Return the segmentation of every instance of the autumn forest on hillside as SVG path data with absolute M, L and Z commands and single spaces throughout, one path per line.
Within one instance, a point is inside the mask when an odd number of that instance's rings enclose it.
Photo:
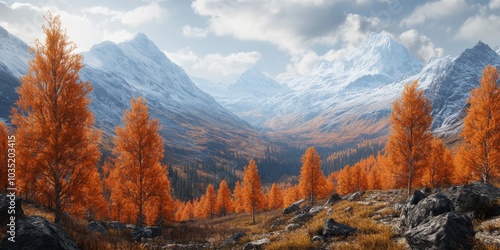
M 406 84 L 400 97 L 393 102 L 390 117 L 390 134 L 379 143 L 363 142 L 356 146 L 357 150 L 347 149 L 335 154 L 308 144 L 300 149 L 300 160 L 293 163 L 300 172 L 299 176 L 291 177 L 292 173 L 285 169 L 279 171 L 268 166 L 279 157 L 291 159 L 269 148 L 264 159 L 239 159 L 243 171 L 239 175 L 233 170 L 228 170 L 236 179 L 211 183 L 201 178 L 193 180 L 188 168 L 167 166 L 164 160 L 169 153 L 164 147 L 165 138 L 160 135 L 161 123 L 148 112 L 148 99 L 139 96 L 130 100 L 130 108 L 124 112 L 121 125 L 115 128 L 112 151 L 104 155 L 100 148 L 101 130 L 94 128 L 94 116 L 88 106 L 91 101 L 88 94 L 93 90 L 91 82 L 81 82 L 78 72 L 84 67 L 81 54 L 74 52 L 75 46 L 62 28 L 59 17 L 48 14 L 44 25 L 45 41 L 37 41 L 32 49 L 28 72 L 21 79 L 21 85 L 18 89 L 19 98 L 12 110 L 10 127 L 0 122 L 0 141 L 7 142 L 14 134 L 15 144 L 0 143 L 1 152 L 10 152 L 8 148 L 15 148 L 16 156 L 15 167 L 17 194 L 24 200 L 53 211 L 55 223 L 62 224 L 66 215 L 90 221 L 116 221 L 139 226 L 153 225 L 164 227 L 176 222 L 221 218 L 236 214 L 246 214 L 247 223 L 255 224 L 264 211 L 280 210 L 303 198 L 309 206 L 317 205 L 335 193 L 341 196 L 359 191 L 404 189 L 407 198 L 417 189 L 427 187 L 433 190 L 478 181 L 498 186 L 500 182 L 500 91 L 497 68 L 489 66 L 483 70 L 479 87 L 471 91 L 460 143 L 452 147 L 431 132 L 431 105 L 419 88 L 418 79 Z M 183 194 L 181 198 L 174 195 L 196 187 L 204 192 L 198 196 Z M 1 177 L 0 185 L 5 192 L 10 186 L 8 179 Z M 4 153 L 0 157 L 1 166 L 9 166 L 9 157 Z M 356 162 L 349 162 L 344 155 L 355 155 L 363 159 Z M 9 168 L 3 167 L 0 176 L 8 176 Z M 280 178 L 286 172 L 288 179 Z

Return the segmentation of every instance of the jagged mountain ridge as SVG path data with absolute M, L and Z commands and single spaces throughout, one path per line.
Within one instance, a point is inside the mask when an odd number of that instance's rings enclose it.
M 250 123 L 270 130 L 273 135 L 299 143 L 307 142 L 328 144 L 334 141 L 354 141 L 388 135 L 388 120 L 393 100 L 401 94 L 404 84 L 418 79 L 421 87 L 433 105 L 432 114 L 434 118 L 433 129 L 441 135 L 458 134 L 465 111 L 464 108 L 471 89 L 479 85 L 478 81 L 486 64 L 500 65 L 499 55 L 484 43 L 480 42 L 472 48 L 466 50 L 456 58 L 449 56 L 433 59 L 424 66 L 413 57 L 405 47 L 386 35 L 372 34 L 344 57 L 331 61 L 322 61 L 308 76 L 290 79 L 283 84 L 289 87 L 284 91 L 270 97 L 261 99 L 261 104 L 248 112 L 249 116 L 240 116 Z M 232 101 L 237 102 L 239 97 L 235 97 Z
M 103 129 L 105 135 L 112 135 L 116 126 L 121 125 L 122 112 L 129 107 L 131 97 L 143 96 L 147 99 L 152 118 L 158 118 L 162 125 L 162 134 L 166 141 L 168 161 L 176 163 L 187 163 L 221 156 L 230 152 L 256 157 L 261 156 L 269 143 L 263 141 L 259 132 L 248 124 L 221 106 L 209 95 L 198 89 L 192 82 L 183 69 L 173 63 L 143 34 L 139 33 L 131 40 L 121 43 L 104 42 L 96 45 L 89 51 L 83 53 L 85 66 L 80 72 L 81 79 L 92 83 L 94 90 L 91 94 L 92 101 L 89 108 L 95 113 L 96 126 Z M 13 90 L 19 85 L 19 76 L 23 75 L 27 68 L 27 56 L 28 46 L 23 42 L 3 29 L 0 33 L 0 56 L 0 63 L 8 62 L 16 62 L 0 69 L 0 77 L 10 79 L 1 83 L 9 86 L 0 88 L 0 94 Z M 2 119 L 7 120 L 12 106 L 17 96 L 7 101 L 2 110 Z M 18 59 L 22 58 L 26 58 L 20 64 Z M 245 145 L 254 145 L 250 149 Z M 16 45 L 6 47 L 9 43 Z

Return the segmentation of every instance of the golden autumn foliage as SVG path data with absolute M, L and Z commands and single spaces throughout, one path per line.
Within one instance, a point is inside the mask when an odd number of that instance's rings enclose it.
M 256 163 L 252 158 L 249 163 L 244 169 L 244 176 L 242 192 L 243 194 L 243 202 L 244 210 L 252 215 L 252 223 L 256 224 L 255 223 L 255 213 L 256 211 L 265 207 L 265 203 L 264 196 L 262 192 L 260 177 L 258 173 L 258 169 Z
M 347 165 L 342 169 L 339 171 L 337 183 L 338 184 L 337 191 L 340 195 L 343 195 L 355 192 L 355 187 L 353 179 L 352 169 L 353 168 Z
M 301 194 L 300 190 L 298 186 L 292 186 L 287 188 L 283 191 L 284 201 L 284 207 L 290 206 L 292 204 L 300 199 L 301 195 Z
M 206 196 L 206 201 L 204 205 L 205 214 L 209 216 L 207 218 L 212 219 L 214 214 L 216 213 L 216 201 L 217 199 L 214 187 L 212 184 L 209 184 L 206 191 L 205 198 Z
M 232 212 L 233 212 L 233 202 L 231 198 L 231 192 L 227 183 L 225 180 L 222 180 L 219 186 L 218 193 L 217 191 L 216 208 L 216 212 L 217 214 L 226 215 Z
M 8 173 L 7 171 L 8 167 L 8 148 L 9 148 L 7 143 L 8 141 L 8 132 L 6 127 L 4 123 L 0 121 L 0 166 L 2 166 L 0 169 L 0 192 L 5 192 L 5 191 L 8 186 L 8 177 L 7 179 Z
M 306 151 L 302 157 L 302 164 L 299 183 L 298 186 L 301 192 L 302 196 L 307 198 L 310 201 L 311 207 L 316 199 L 325 196 L 328 191 L 327 182 L 325 177 L 321 169 L 320 157 L 317 151 L 313 147 L 309 147 Z
M 451 150 L 445 148 L 441 139 L 437 138 L 433 138 L 431 146 L 430 158 L 428 166 L 425 168 L 424 173 L 421 179 L 421 184 L 429 187 L 433 189 L 440 187 L 443 187 L 451 185 L 453 172 L 454 168 L 453 161 L 453 156 Z
M 81 54 L 74 53 L 75 45 L 69 41 L 65 31 L 61 27 L 60 19 L 49 14 L 46 18 L 47 26 L 42 26 L 45 37 L 45 43 L 35 41 L 35 47 L 31 49 L 32 57 L 28 64 L 27 74 L 21 78 L 21 84 L 18 90 L 19 98 L 13 111 L 12 122 L 17 128 L 17 134 L 18 162 L 17 167 L 21 192 L 29 199 L 33 199 L 55 209 L 55 222 L 60 223 L 63 212 L 68 211 L 81 211 L 94 206 L 92 196 L 99 200 L 101 184 L 98 178 L 96 165 L 101 155 L 98 146 L 100 139 L 100 131 L 93 128 L 94 122 L 94 117 L 88 106 L 90 102 L 89 95 L 92 90 L 91 83 L 80 81 L 79 72 L 83 66 Z
M 432 118 L 430 114 L 431 108 L 431 104 L 424 96 L 424 90 L 418 90 L 418 81 L 415 81 L 411 84 L 406 84 L 403 91 L 402 96 L 393 102 L 390 120 L 390 133 L 386 147 L 392 173 L 395 178 L 397 188 L 407 187 L 409 196 L 418 177 L 419 179 L 428 163 L 429 154 L 431 146 L 432 135 L 430 129 Z
M 240 212 L 244 211 L 244 207 L 243 188 L 242 183 L 239 181 L 237 181 L 233 192 L 233 201 L 234 209 L 236 213 L 240 213 Z
M 274 183 L 273 183 L 268 193 L 266 193 L 266 197 L 267 209 L 275 209 L 282 208 L 283 206 L 283 195 L 281 189 Z
M 500 90 L 498 86 L 498 69 L 490 65 L 483 70 L 483 72 L 479 87 L 472 90 L 468 103 L 470 106 L 467 110 L 467 114 L 464 120 L 464 128 L 462 132 L 463 142 L 462 150 L 459 150 L 459 162 L 461 170 L 471 173 L 472 180 L 480 180 L 486 183 L 490 183 L 500 177 Z
M 136 213 L 136 222 L 139 226 L 146 222 L 145 214 L 147 209 L 155 212 L 148 211 L 149 217 L 154 215 L 158 218 L 148 218 L 148 222 L 160 219 L 170 219 L 173 215 L 174 209 L 172 197 L 170 195 L 170 183 L 167 177 L 167 168 L 160 162 L 163 158 L 164 151 L 163 140 L 160 134 L 160 125 L 158 119 L 151 119 L 148 111 L 148 107 L 145 99 L 140 97 L 131 100 L 131 110 L 125 110 L 123 121 L 123 127 L 116 127 L 115 147 L 113 149 L 113 155 L 116 157 L 114 162 L 115 167 L 110 177 L 115 178 L 112 193 L 113 203 L 125 203 L 123 205 L 133 206 Z

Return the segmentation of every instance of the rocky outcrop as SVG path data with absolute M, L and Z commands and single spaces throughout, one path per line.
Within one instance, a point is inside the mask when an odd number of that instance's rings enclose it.
M 231 245 L 235 244 L 242 238 L 246 235 L 246 234 L 242 232 L 238 232 L 230 236 L 228 239 L 224 240 L 221 247 L 227 247 Z
M 354 193 L 348 197 L 348 201 L 353 201 L 357 200 L 366 193 L 364 192 L 366 191 L 359 191 Z
M 342 199 L 338 193 L 333 193 L 329 198 L 325 204 L 324 206 L 330 206 L 332 205 L 338 201 L 342 200 Z
M 264 249 L 264 245 L 270 242 L 270 239 L 268 238 L 264 238 L 262 239 L 246 243 L 243 249 L 245 250 L 260 249 Z
M 332 218 L 326 220 L 324 225 L 323 228 L 323 236 L 326 237 L 347 236 L 357 231 L 357 229 L 334 221 Z
M 283 210 L 283 214 L 290 214 L 301 209 L 300 208 L 298 205 L 294 204 L 291 205 Z
M 118 230 L 122 230 L 127 228 L 127 225 L 123 223 L 116 221 L 111 221 L 108 223 L 108 227 L 111 229 Z
M 467 185 L 453 187 L 446 190 L 442 193 L 451 200 L 456 210 L 468 214 L 472 219 L 477 218 L 487 218 L 496 215 L 499 210 L 499 206 L 497 202 L 500 198 L 500 189 L 490 184 L 475 182 Z
M 454 211 L 454 207 L 450 200 L 446 197 L 440 194 L 434 194 L 419 201 L 415 206 L 409 205 L 408 209 L 404 210 L 403 219 L 402 221 L 403 225 L 412 228 L 417 226 L 427 219 L 442 214 L 449 212 Z
M 89 222 L 86 227 L 87 230 L 103 234 L 108 234 L 108 232 L 105 227 L 106 227 L 106 224 L 104 222 L 96 221 L 91 221 L 93 222 Z
M 459 212 L 448 212 L 434 217 L 411 229 L 404 234 L 406 240 L 412 249 L 473 249 L 475 232 L 474 230 L 471 219 L 467 216 Z
M 308 213 L 303 213 L 299 214 L 289 220 L 288 223 L 304 224 L 308 221 L 313 218 L 313 215 L 312 215 Z
M 315 215 L 322 211 L 323 209 L 323 207 L 321 206 L 315 206 L 313 207 L 308 211 L 310 214 Z
M 147 226 L 149 227 L 135 227 L 133 231 L 131 232 L 131 236 L 133 239 L 133 240 L 138 242 L 142 241 L 143 238 L 153 238 L 158 237 L 162 235 L 162 231 L 161 228 L 152 226 Z
M 10 241 L 6 236 L 0 245 L 0 249 L 25 249 L 48 250 L 67 250 L 78 249 L 77 245 L 74 240 L 69 237 L 61 228 L 60 226 L 52 223 L 42 217 L 35 216 L 33 217 L 29 217 L 19 220 L 16 230 L 15 239 L 14 237 L 15 242 Z
M 15 221 L 19 221 L 19 220 L 24 218 L 25 216 L 21 206 L 22 206 L 22 201 L 20 197 L 14 195 L 0 194 L 0 225 L 6 225 L 10 222 L 11 216 L 15 216 Z
M 420 191 L 416 190 L 415 190 L 413 194 L 410 198 L 409 203 L 411 205 L 415 205 L 419 203 L 422 199 L 426 198 L 426 195 Z
M 295 230 L 299 228 L 300 228 L 300 224 L 294 223 L 287 225 L 287 228 L 286 226 L 285 231 L 290 232 Z

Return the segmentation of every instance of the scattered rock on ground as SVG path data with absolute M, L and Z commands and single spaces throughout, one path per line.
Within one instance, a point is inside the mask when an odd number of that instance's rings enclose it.
M 453 187 L 441 192 L 452 201 L 456 210 L 468 214 L 473 218 L 488 218 L 496 215 L 499 206 L 497 202 L 500 198 L 500 189 L 490 184 L 479 182 L 475 182 L 467 185 Z
M 299 210 L 301 208 L 298 205 L 294 204 L 291 205 L 283 210 L 283 214 L 289 214 Z
M 309 213 L 314 215 L 322 211 L 323 209 L 323 207 L 321 206 L 314 206 L 316 207 L 312 207 L 309 211 Z
M 21 198 L 17 196 L 4 194 L 0 194 L 0 225 L 5 225 L 9 223 L 10 222 L 10 218 L 11 216 L 15 216 L 15 221 L 19 221 L 19 220 L 24 218 L 25 217 L 24 212 L 22 208 L 22 202 Z M 9 213 L 9 210 L 13 210 L 14 214 Z
M 116 221 L 111 221 L 108 223 L 108 227 L 111 229 L 117 230 L 121 230 L 127 228 L 126 224 Z
M 439 215 L 428 220 L 418 226 L 411 229 L 404 234 L 406 240 L 412 249 L 473 249 L 475 232 L 470 218 L 462 213 L 454 211 Z
M 285 231 L 290 232 L 299 228 L 300 228 L 300 225 L 296 223 L 294 223 L 287 225 L 287 227 L 285 229 Z
M 158 237 L 162 235 L 162 229 L 159 227 L 153 226 L 149 226 L 145 228 L 151 230 L 151 234 L 152 238 Z
M 357 192 L 356 192 L 349 196 L 348 201 L 353 201 L 357 200 L 366 193 L 364 192 L 366 191 L 359 191 Z
M 61 228 L 60 226 L 50 222 L 45 218 L 37 216 L 27 217 L 19 220 L 16 226 L 15 242 L 8 241 L 8 237 L 5 237 L 0 245 L 0 249 L 28 249 L 45 250 L 62 249 L 66 250 L 73 249 L 78 249 L 77 245 L 74 240 L 67 235 Z
M 323 236 L 326 237 L 347 236 L 357 231 L 357 229 L 334 221 L 332 218 L 326 220 L 323 229 Z
M 152 234 L 152 230 L 146 227 L 136 227 L 131 233 L 131 237 L 132 237 L 134 241 L 139 242 L 143 239 L 141 238 L 152 238 L 153 232 Z
M 353 212 L 353 208 L 352 207 L 348 207 L 344 209 L 343 212 L 348 213 L 352 213 Z
M 243 249 L 245 250 L 258 249 L 264 249 L 264 245 L 270 242 L 270 239 L 269 238 L 265 238 L 258 240 L 246 243 Z
M 223 241 L 222 246 L 222 247 L 226 247 L 230 245 L 236 244 L 239 240 L 245 236 L 246 234 L 242 232 L 239 232 L 232 235 L 227 239 Z
M 409 203 L 411 205 L 416 205 L 422 200 L 427 197 L 426 196 L 423 192 L 417 190 L 416 189 L 411 197 L 410 196 Z
M 104 222 L 98 221 L 92 221 L 88 223 L 86 227 L 87 230 L 103 234 L 108 234 L 108 231 L 106 230 Z
M 316 241 L 322 242 L 327 240 L 322 236 L 320 235 L 315 235 L 312 239 L 313 242 Z
M 325 204 L 324 206 L 330 206 L 334 204 L 336 202 L 342 200 L 342 199 L 338 193 L 333 193 L 329 198 Z
M 445 196 L 437 193 L 429 196 L 418 202 L 418 204 L 410 208 L 407 212 L 407 216 L 405 216 L 405 221 L 402 221 L 406 227 L 412 228 L 417 226 L 429 218 L 448 212 L 454 211 L 453 205 L 449 199 Z
M 313 218 L 313 215 L 312 215 L 308 213 L 301 213 L 303 214 L 299 214 L 292 218 L 287 222 L 292 223 L 303 224 Z

